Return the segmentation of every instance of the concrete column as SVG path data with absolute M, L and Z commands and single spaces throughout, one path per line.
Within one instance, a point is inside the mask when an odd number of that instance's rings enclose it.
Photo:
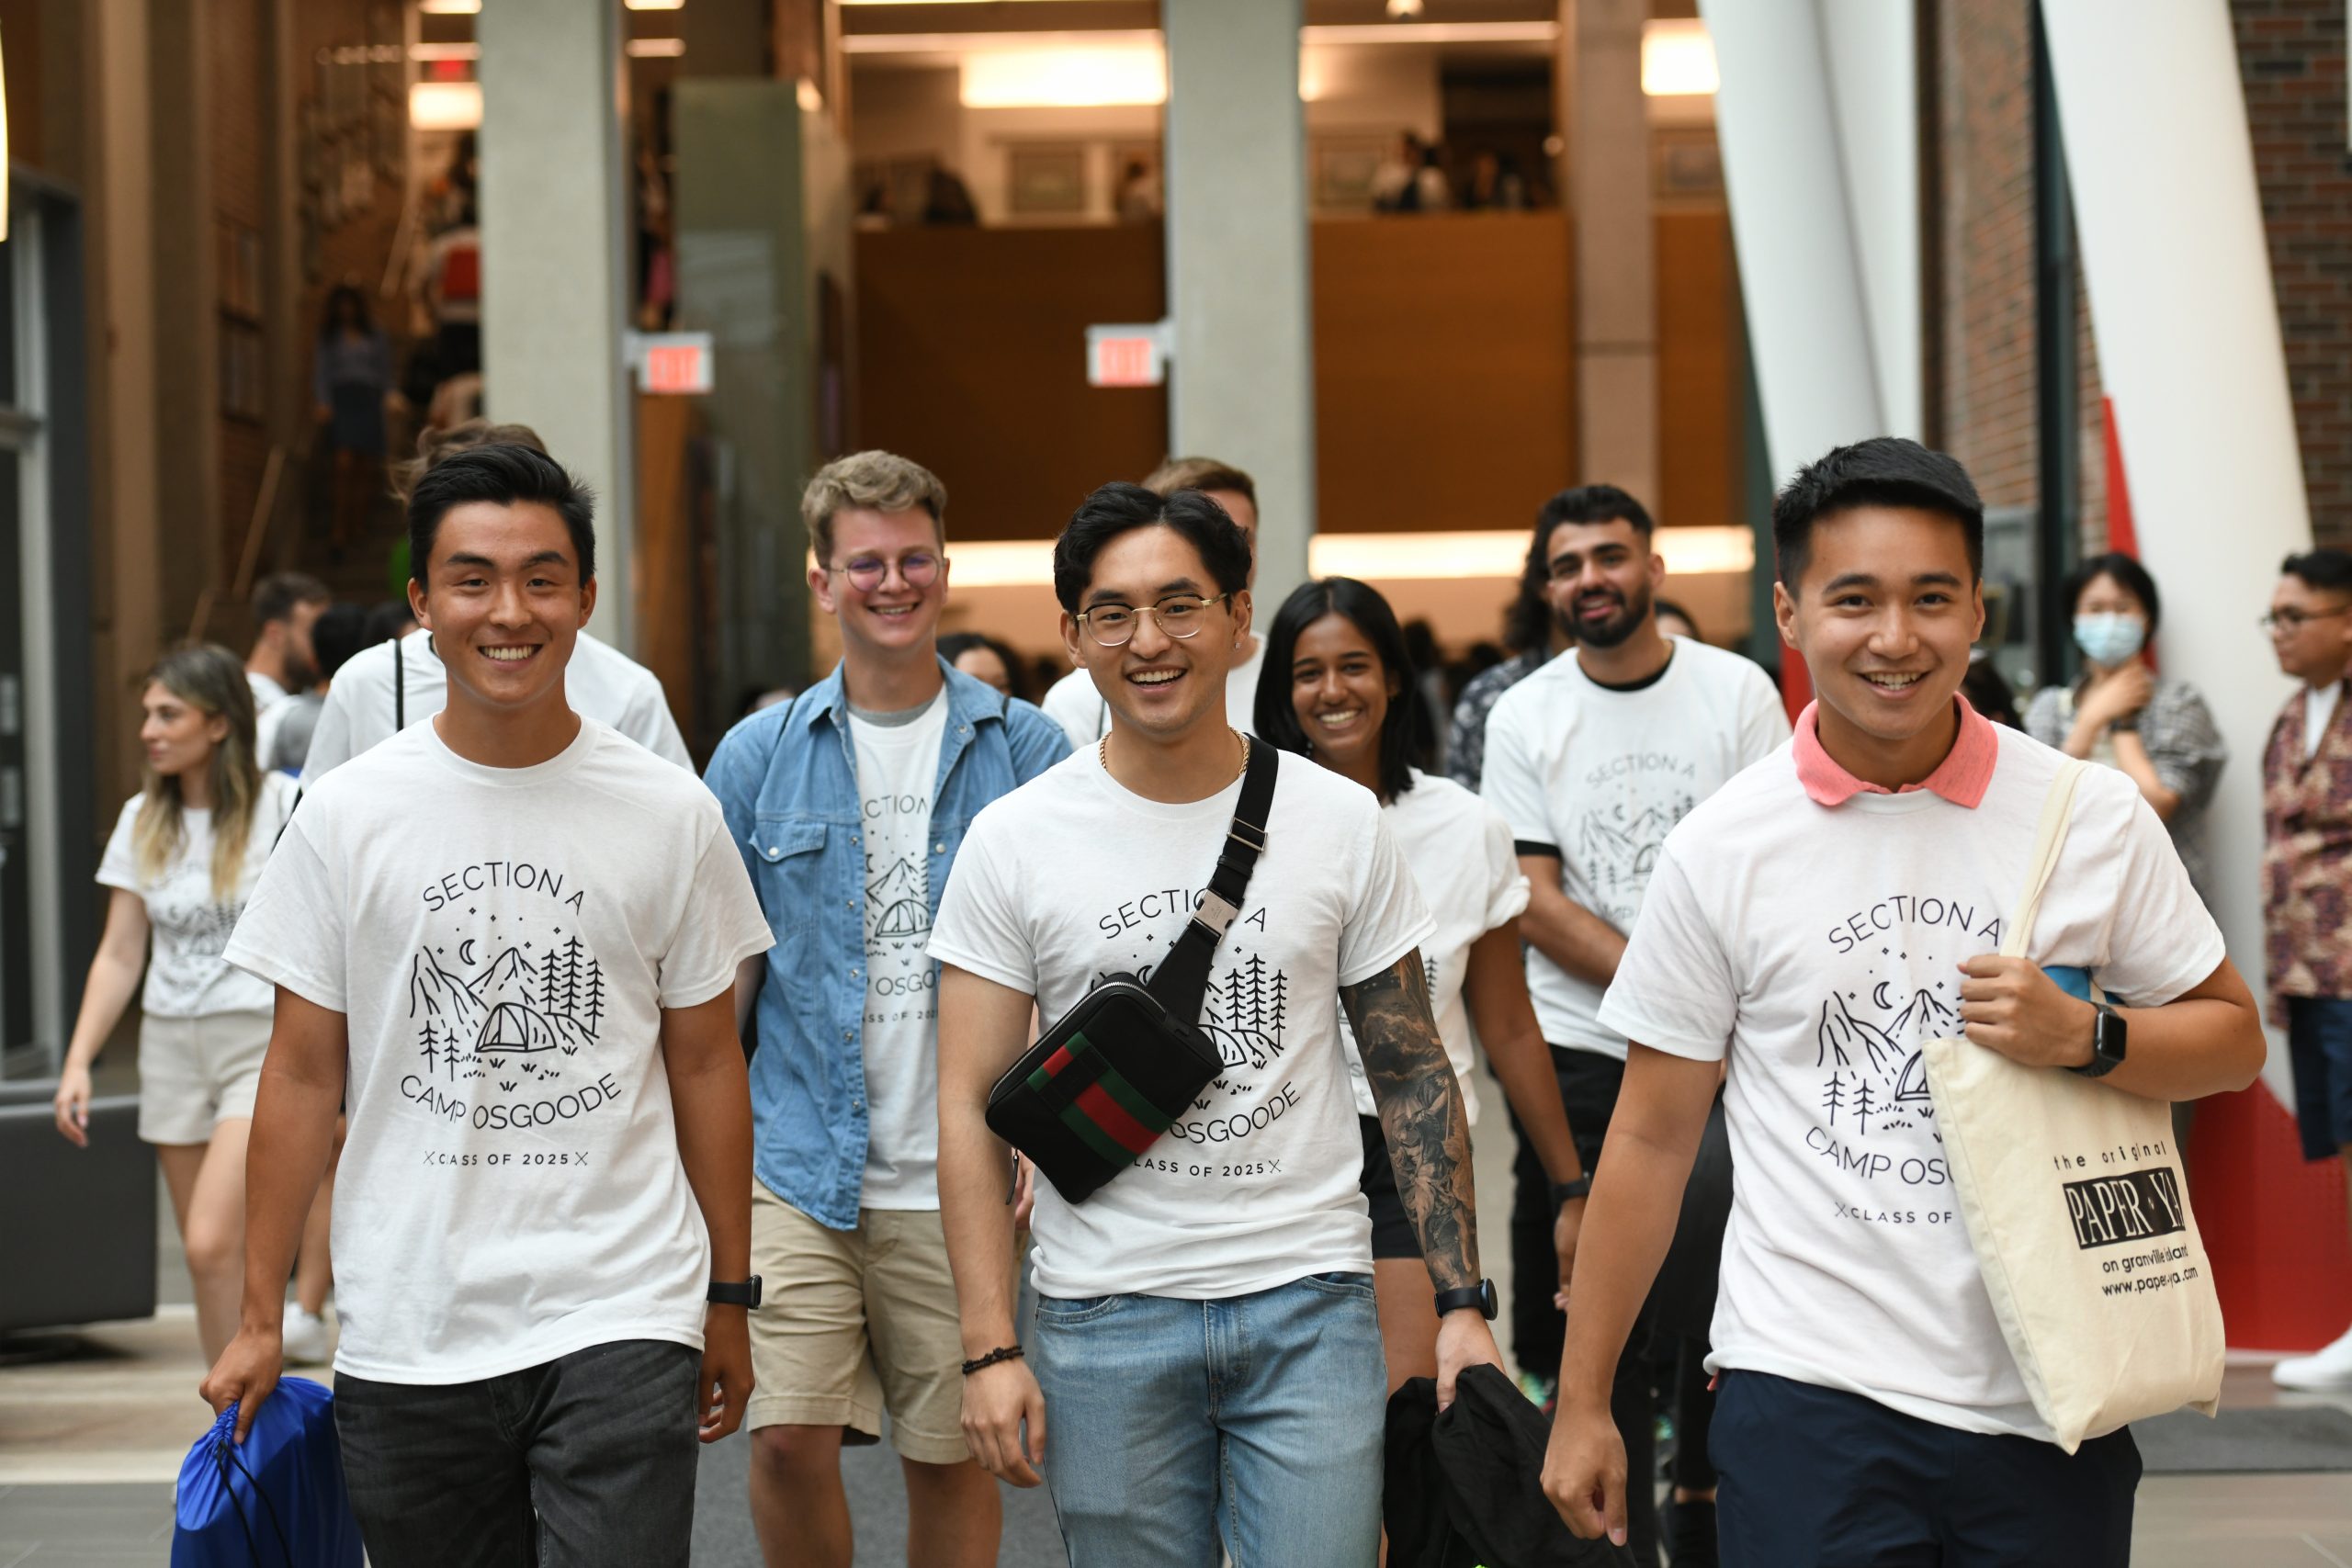
M 1566 120 L 1575 254 L 1575 349 L 1577 437 L 1576 481 L 1614 483 L 1654 508 L 1658 501 L 1657 335 L 1648 126 L 1640 76 L 1644 0 L 1562 0 L 1559 81 L 1566 86 Z
M 632 385 L 624 363 L 629 211 L 624 182 L 621 22 L 618 0 L 500 0 L 483 6 L 477 23 L 484 109 L 480 141 L 485 394 L 490 418 L 536 427 L 553 455 L 594 487 L 597 496 L 600 602 L 593 630 L 626 651 L 634 645 L 632 572 L 634 486 Z
M 2129 479 L 2140 555 L 2170 595 L 2160 640 L 2164 666 L 2197 682 L 2232 752 L 2206 816 L 2215 884 L 2208 892 L 2233 956 L 2259 995 L 2262 958 L 2260 761 L 2270 722 L 2292 689 L 2250 622 L 2267 604 L 2281 558 L 2312 545 L 2309 511 L 2229 10 L 2222 6 L 2140 6 L 2115 0 L 2053 0 L 2042 7 L 2099 363 Z M 2283 1054 L 2275 1051 L 2266 1078 L 2283 1100 L 2291 1095 Z M 2214 497 L 2226 497 L 2219 532 Z
M 1171 453 L 1214 457 L 1250 471 L 1257 485 L 1261 513 L 1256 593 L 1261 621 L 1307 573 L 1307 545 L 1316 525 L 1312 333 L 1303 111 L 1297 91 L 1301 0 L 1165 0 L 1162 12 L 1171 79 L 1166 132 L 1167 263 L 1174 344 L 1170 402 Z
M 1924 433 L 1923 309 L 1921 294 L 1917 65 L 1916 7 L 1873 0 L 1821 0 L 1821 17 L 1849 213 L 1852 219 L 1882 416 L 1882 433 L 1920 438 Z

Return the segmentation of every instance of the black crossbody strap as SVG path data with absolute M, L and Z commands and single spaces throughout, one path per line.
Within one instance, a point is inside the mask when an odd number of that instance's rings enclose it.
M 401 640 L 396 637 L 393 640 L 395 662 L 394 699 L 395 712 L 395 734 L 405 729 L 405 697 L 404 654 Z
M 1147 988 L 1170 1015 L 1189 1024 L 1197 1020 L 1205 993 L 1210 964 L 1225 931 L 1238 916 L 1257 861 L 1266 843 L 1266 826 L 1279 768 L 1275 748 L 1255 738 L 1245 738 L 1248 752 L 1242 792 L 1206 895 L 1154 973 Z

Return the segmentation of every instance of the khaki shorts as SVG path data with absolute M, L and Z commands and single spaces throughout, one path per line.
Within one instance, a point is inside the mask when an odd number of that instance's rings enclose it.
M 272 1028 L 272 1013 L 264 1010 L 186 1017 L 166 1017 L 143 1013 L 139 1044 L 140 1103 L 138 1133 L 141 1140 L 160 1145 L 200 1145 L 209 1143 L 218 1122 L 253 1117 L 255 1093 Z
M 878 1441 L 887 1408 L 894 1448 L 907 1460 L 933 1464 L 959 1463 L 970 1458 L 960 1427 L 963 1352 L 956 1302 L 938 1211 L 862 1210 L 856 1231 L 829 1230 L 755 1181 L 752 1206 L 752 1267 L 763 1279 L 763 1304 L 750 1316 L 755 1386 L 748 1405 L 746 1427 L 793 1425 L 846 1427 L 849 1442 Z

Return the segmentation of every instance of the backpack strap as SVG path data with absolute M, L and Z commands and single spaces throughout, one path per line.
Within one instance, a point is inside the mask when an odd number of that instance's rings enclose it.
M 1147 988 L 1171 1015 L 1190 1024 L 1197 1019 L 1205 993 L 1210 963 L 1224 933 L 1238 916 L 1258 859 L 1265 845 L 1267 822 L 1280 765 L 1274 747 L 1259 739 L 1244 737 L 1248 751 L 1242 791 L 1206 895 L 1154 972 Z

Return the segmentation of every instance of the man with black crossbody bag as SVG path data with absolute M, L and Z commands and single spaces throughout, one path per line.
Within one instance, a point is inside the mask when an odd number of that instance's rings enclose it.
M 1431 924 L 1371 794 L 1304 759 L 1253 752 L 1225 715 L 1225 674 L 1249 628 L 1248 541 L 1207 496 L 1111 484 L 1087 499 L 1057 542 L 1054 565 L 1066 642 L 1112 708 L 1110 734 L 979 814 L 951 875 L 931 942 L 940 963 L 940 1190 L 967 1357 L 963 1426 L 982 1465 L 1017 1485 L 1047 1481 L 1074 1562 L 1197 1568 L 1225 1550 L 1237 1561 L 1355 1567 L 1377 1551 L 1385 1385 L 1356 1125 L 1337 1020 L 1348 1009 L 1438 1295 L 1441 1399 L 1466 1365 L 1499 1362 L 1487 1325 L 1493 1295 L 1479 1277 L 1465 1122 L 1418 957 Z M 1032 1344 L 1015 1339 L 1007 1145 L 991 1125 L 1012 1133 L 1041 1165 L 1033 1229 L 1039 1305 Z M 1032 1006 L 1049 1027 L 1032 1050 Z

